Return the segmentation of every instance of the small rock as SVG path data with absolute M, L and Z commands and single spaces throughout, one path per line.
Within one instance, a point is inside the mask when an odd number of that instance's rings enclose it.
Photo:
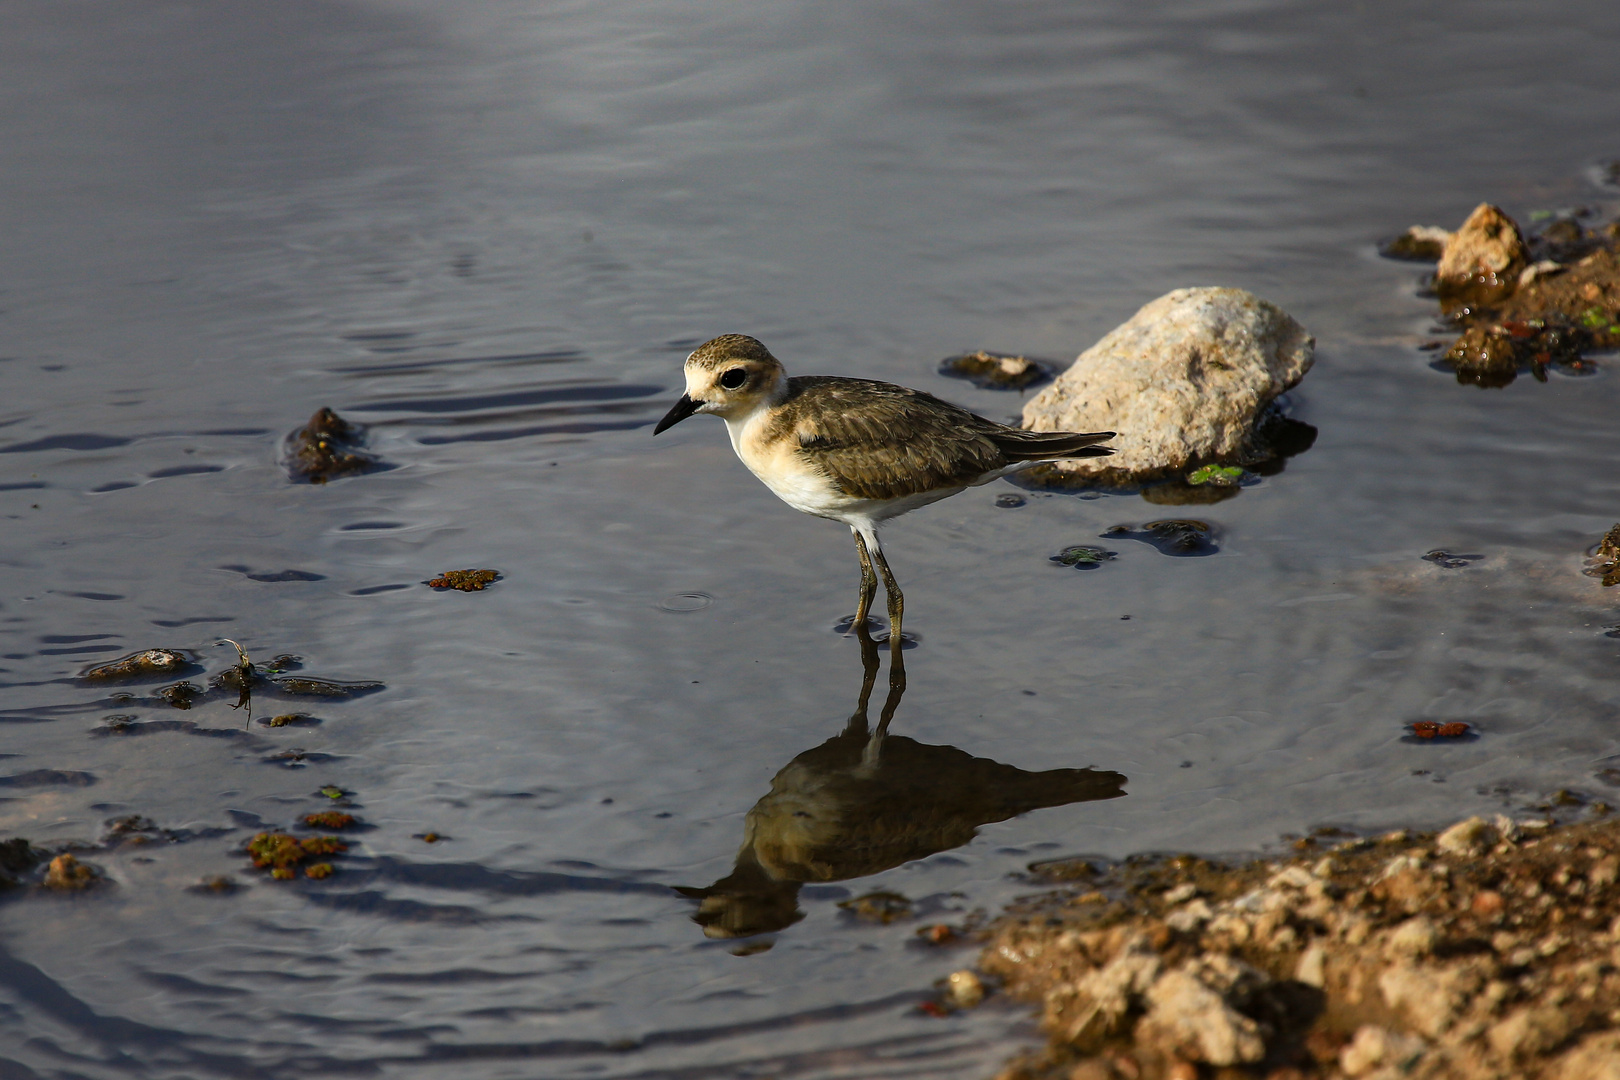
M 1227 288 L 1178 289 L 1150 303 L 1080 356 L 1066 372 L 1024 407 L 1023 426 L 1036 431 L 1118 430 L 1115 456 L 1057 463 L 1025 475 L 1057 484 L 1127 486 L 1186 473 L 1196 462 L 1242 460 L 1251 450 L 1255 423 L 1271 400 L 1300 381 L 1314 361 L 1314 339 L 1284 311 L 1244 290 Z
M 1165 923 L 1170 929 L 1179 933 L 1193 933 L 1213 918 L 1214 913 L 1209 904 L 1200 899 L 1195 899 L 1166 916 Z
M 1571 1019 L 1567 1011 L 1550 1005 L 1539 1005 L 1520 1008 L 1487 1030 L 1486 1038 L 1493 1050 L 1504 1057 L 1539 1054 L 1555 1048 L 1569 1037 L 1572 1029 Z
M 466 592 L 482 591 L 489 585 L 501 578 L 500 572 L 490 569 L 468 569 L 448 571 L 423 583 L 439 591 L 452 589 Z
M 1385 257 L 1410 261 L 1436 262 L 1441 259 L 1454 234 L 1440 227 L 1415 225 L 1380 247 L 1380 254 Z
M 48 888 L 60 891 L 73 891 L 86 889 L 95 884 L 98 878 L 96 871 L 91 867 L 78 861 L 73 855 L 64 853 L 53 858 L 48 867 L 43 883 Z
M 1186 1059 L 1219 1067 L 1257 1062 L 1265 1056 L 1266 1048 L 1258 1024 L 1232 1007 L 1224 994 L 1209 983 L 1221 983 L 1225 974 L 1209 961 L 1196 962 L 1160 977 L 1146 993 L 1149 1010 L 1137 1027 L 1138 1041 L 1159 1046 Z M 1255 979 L 1263 981 L 1264 977 L 1239 961 L 1218 954 L 1210 959 L 1224 960 L 1229 967 L 1249 969 L 1228 984 L 1227 993 L 1233 993 L 1252 971 Z
M 1326 983 L 1325 970 L 1327 955 L 1326 949 L 1318 943 L 1307 948 L 1300 958 L 1296 967 L 1295 979 L 1300 982 L 1321 989 Z
M 885 925 L 900 919 L 910 918 L 913 913 L 912 901 L 901 894 L 890 891 L 875 891 L 859 897 L 839 902 L 837 906 L 860 920 L 877 922 Z
M 1521 288 L 1529 285 L 1539 278 L 1553 275 L 1562 271 L 1565 268 L 1554 260 L 1541 260 L 1525 268 L 1518 277 L 1517 286 Z
M 1022 390 L 1051 377 L 1051 370 L 1044 364 L 1023 356 L 998 354 L 981 350 L 977 352 L 952 356 L 941 362 L 937 373 L 948 377 L 966 379 L 980 389 L 997 390 Z
M 1393 955 L 1411 957 L 1424 957 L 1433 952 L 1439 940 L 1439 934 L 1432 921 L 1425 917 L 1420 916 L 1406 920 L 1391 934 L 1387 946 L 1388 951 Z
M 1545 1075 L 1551 1080 L 1620 1080 L 1620 1032 L 1611 1030 L 1590 1035 L 1562 1057 Z
M 1198 886 L 1188 882 L 1179 885 L 1165 892 L 1163 898 L 1166 903 L 1173 905 L 1182 903 L 1195 897 L 1198 893 Z
M 347 421 L 329 408 L 323 407 L 316 412 L 305 426 L 290 433 L 284 446 L 289 477 L 295 481 L 322 484 L 334 479 L 373 471 L 386 467 L 377 458 L 360 449 L 364 436 L 364 427 Z
M 971 970 L 963 969 L 952 973 L 946 978 L 946 994 L 952 1004 L 959 1008 L 970 1008 L 981 1003 L 986 995 L 986 988 L 978 975 Z
M 1435 841 L 1437 849 L 1443 854 L 1470 857 L 1481 854 L 1495 843 L 1496 837 L 1493 827 L 1481 817 L 1475 816 L 1460 822 L 1441 832 Z
M 118 681 L 175 674 L 190 667 L 194 661 L 192 655 L 179 650 L 165 649 L 150 649 L 134 653 L 102 665 L 92 667 L 82 672 L 79 678 L 92 682 Z
M 1488 203 L 1482 203 L 1475 209 L 1446 246 L 1436 271 L 1436 286 L 1443 299 L 1449 295 L 1464 298 L 1498 298 L 1511 292 L 1529 261 L 1524 241 L 1516 224 L 1500 209 Z
M 1601 578 L 1603 586 L 1620 585 L 1620 522 L 1611 528 L 1593 551 L 1585 571 L 1587 575 Z
M 1437 1037 L 1450 1028 L 1461 1010 L 1484 982 L 1476 968 L 1460 965 L 1439 968 L 1400 963 L 1379 975 L 1378 986 L 1386 1004 L 1402 1015 L 1409 1025 L 1425 1036 Z
M 1215 554 L 1219 549 L 1215 539 L 1215 529 L 1206 522 L 1189 519 L 1168 519 L 1145 523 L 1139 530 L 1123 524 L 1110 527 L 1100 536 L 1107 539 L 1130 539 L 1149 544 L 1164 554 L 1175 557 L 1195 557 Z
M 1468 328 L 1456 341 L 1442 359 L 1453 368 L 1459 381 L 1486 387 L 1501 387 L 1513 382 L 1519 369 L 1519 352 L 1512 340 L 1496 326 L 1474 326 Z
M 1118 553 L 1094 546 L 1076 545 L 1065 548 L 1056 555 L 1050 557 L 1050 561 L 1083 570 L 1099 568 L 1104 562 L 1112 561 Z
M 1340 1053 L 1340 1067 L 1348 1077 L 1364 1076 L 1381 1067 L 1392 1067 L 1403 1072 L 1410 1068 L 1424 1053 L 1426 1045 L 1422 1039 L 1374 1025 L 1362 1025 L 1352 1040 Z

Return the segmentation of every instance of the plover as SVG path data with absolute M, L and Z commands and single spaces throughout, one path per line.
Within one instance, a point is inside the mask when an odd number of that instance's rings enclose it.
M 776 495 L 796 510 L 847 524 L 853 533 L 863 573 L 854 625 L 863 627 L 876 591 L 874 560 L 886 586 L 892 651 L 900 650 L 903 597 L 878 542 L 878 526 L 891 518 L 1033 465 L 1065 459 L 1109 455 L 1114 451 L 1100 445 L 1116 433 L 1031 432 L 999 424 L 920 391 L 879 381 L 831 376 L 788 376 L 781 364 L 758 339 L 733 333 L 707 341 L 687 357 L 684 367 L 686 391 L 654 429 L 654 436 L 695 413 L 721 416 L 739 459 Z

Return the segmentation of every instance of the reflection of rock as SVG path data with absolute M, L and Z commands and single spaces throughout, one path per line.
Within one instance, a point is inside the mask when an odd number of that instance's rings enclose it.
M 840 881 L 869 875 L 968 843 L 983 824 L 1005 820 L 1030 810 L 1122 796 L 1125 776 L 1109 771 L 1058 769 L 1035 772 L 973 756 L 960 749 L 886 735 L 886 727 L 904 689 L 904 670 L 891 671 L 890 693 L 875 735 L 868 732 L 867 702 L 878 665 L 876 643 L 862 633 L 865 678 L 857 710 L 842 733 L 797 756 L 777 773 L 770 790 L 746 815 L 743 844 L 732 873 L 706 888 L 683 888 L 678 891 L 701 902 L 695 918 L 709 937 L 732 938 L 779 930 L 801 919 L 796 900 L 802 883 Z
M 1413 261 L 1437 262 L 1442 256 L 1453 234 L 1442 228 L 1431 226 L 1411 226 L 1407 231 L 1380 247 L 1380 254 L 1389 258 Z
M 1023 426 L 1037 431 L 1111 429 L 1119 431 L 1113 457 L 1067 461 L 1031 470 L 1024 475 L 1039 482 L 1064 486 L 1125 486 L 1181 474 L 1202 463 L 1241 461 L 1254 455 L 1256 422 L 1276 396 L 1298 383 L 1313 363 L 1314 339 L 1284 311 L 1244 290 L 1225 288 L 1178 289 L 1148 304 L 1077 359 L 1074 365 L 1024 407 Z

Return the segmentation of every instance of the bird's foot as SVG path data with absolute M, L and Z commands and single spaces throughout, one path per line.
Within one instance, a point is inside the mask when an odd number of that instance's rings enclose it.
M 851 636 L 857 633 L 859 627 L 856 618 L 853 614 L 844 617 L 834 624 L 833 631 L 842 636 Z M 864 627 L 867 633 L 877 640 L 878 633 L 887 634 L 887 622 L 875 616 L 868 616 L 864 621 Z

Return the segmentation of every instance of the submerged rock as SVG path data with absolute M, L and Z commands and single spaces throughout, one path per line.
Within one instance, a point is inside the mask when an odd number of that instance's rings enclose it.
M 89 888 L 96 884 L 101 877 L 91 866 L 82 863 L 71 854 L 64 853 L 52 858 L 42 884 L 47 888 L 58 891 L 76 891 Z
M 0 842 L 0 890 L 18 886 L 21 878 L 46 858 L 46 854 L 32 847 L 26 839 L 19 837 Z
M 204 689 L 188 681 L 184 681 L 158 688 L 155 692 L 156 697 L 177 709 L 186 710 L 191 709 L 196 699 L 204 694 Z
M 1022 390 L 1051 378 L 1052 370 L 1041 362 L 1023 356 L 999 354 L 982 351 L 950 357 L 940 363 L 938 373 L 944 376 L 969 380 L 980 389 L 997 390 Z
M 487 586 L 501 579 L 501 572 L 491 569 L 468 569 L 447 571 L 423 583 L 439 591 L 452 589 L 467 592 L 484 590 Z
M 1061 486 L 1128 486 L 1182 475 L 1202 464 L 1240 462 L 1256 454 L 1255 429 L 1268 404 L 1304 377 L 1314 359 L 1314 339 L 1284 311 L 1244 290 L 1228 288 L 1178 289 L 1148 304 L 1080 356 L 1072 366 L 1024 407 L 1023 426 L 1035 431 L 1118 431 L 1114 456 L 1076 460 L 1038 467 L 1022 475 L 1036 482 Z
M 1180 557 L 1205 556 L 1219 551 L 1213 526 L 1203 521 L 1187 520 L 1163 520 L 1146 523 L 1138 529 L 1122 524 L 1107 529 L 1101 536 L 1110 539 L 1130 539 L 1148 544 L 1166 555 Z
M 1620 585 L 1620 522 L 1610 529 L 1591 554 L 1585 573 L 1590 576 L 1601 578 L 1602 585 L 1609 586 Z
M 360 448 L 364 438 L 364 427 L 346 420 L 327 407 L 317 410 L 306 425 L 290 433 L 286 440 L 285 455 L 289 475 L 294 481 L 323 484 L 333 479 L 370 472 L 385 467 L 382 461 Z
M 1074 545 L 1064 549 L 1057 554 L 1050 557 L 1050 561 L 1061 565 L 1083 570 L 1099 568 L 1104 562 L 1112 561 L 1118 554 L 1099 547 L 1084 545 Z
M 177 675 L 195 667 L 195 656 L 187 651 L 168 649 L 148 649 L 127 655 L 116 660 L 87 669 L 79 675 L 82 680 L 92 682 L 110 682 Z

